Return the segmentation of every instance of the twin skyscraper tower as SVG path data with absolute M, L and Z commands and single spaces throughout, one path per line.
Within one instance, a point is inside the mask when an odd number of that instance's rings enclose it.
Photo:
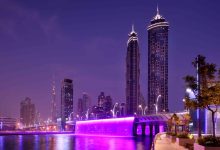
M 168 52 L 168 35 L 169 25 L 163 16 L 160 15 L 158 7 L 157 8 L 157 14 L 153 18 L 150 23 L 151 24 L 147 27 L 148 33 L 148 100 L 148 104 L 144 109 L 143 103 L 140 98 L 140 55 L 138 41 L 138 35 L 134 30 L 134 26 L 132 26 L 132 30 L 129 35 L 129 38 L 127 44 L 126 69 L 126 100 L 127 116 L 131 116 L 138 113 L 139 109 L 142 109 L 142 114 L 144 110 L 150 114 L 161 112 L 168 112 Z

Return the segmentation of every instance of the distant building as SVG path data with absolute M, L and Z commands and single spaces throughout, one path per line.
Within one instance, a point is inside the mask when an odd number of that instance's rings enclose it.
M 111 111 L 112 107 L 112 100 L 111 96 L 106 96 L 103 106 L 104 110 L 106 114 L 106 118 L 110 118 L 112 115 Z
M 67 121 L 70 115 L 73 111 L 73 81 L 70 79 L 65 79 L 62 81 L 61 94 L 61 126 L 62 130 L 65 130 L 66 121 Z
M 83 99 L 81 98 L 79 98 L 77 104 L 77 115 L 80 117 L 84 116 L 83 115 Z
M 167 112 L 169 111 L 168 106 L 168 34 L 169 26 L 168 22 L 166 22 L 165 18 L 160 15 L 159 13 L 159 9 L 157 7 L 157 12 L 156 16 L 152 19 L 150 24 L 147 29 L 148 31 L 148 107 L 149 113 L 155 113 L 156 111 L 156 105 L 157 107 L 157 112 Z
M 102 119 L 106 118 L 106 114 L 103 108 L 104 107 L 94 106 L 93 105 L 91 113 L 89 118 L 92 119 Z
M 126 104 L 127 114 L 128 116 L 132 116 L 137 113 L 137 110 L 140 103 L 139 101 L 140 91 L 140 85 L 139 81 L 140 77 L 140 66 L 139 68 L 140 61 L 140 57 L 138 41 L 137 33 L 134 30 L 133 26 L 132 25 L 132 30 L 129 35 L 129 38 L 127 43 L 127 47 L 126 66 Z
M 104 102 L 105 100 L 105 96 L 104 91 L 103 93 L 102 91 L 98 97 L 98 105 L 99 107 L 103 107 Z
M 102 111 L 103 109 L 104 114 L 104 118 L 110 118 L 112 115 L 111 108 L 112 110 L 112 100 L 111 96 L 105 96 L 105 93 L 103 92 L 102 91 L 98 97 L 98 107 L 95 107 L 99 109 L 99 113 L 100 111 L 102 118 L 103 116 Z
M 23 100 L 20 104 L 20 121 L 24 127 L 29 127 L 34 126 L 36 117 L 36 112 L 35 105 L 32 103 L 30 98 L 26 97 L 25 100 Z
M 126 104 L 125 103 L 121 103 L 120 106 L 120 116 L 122 117 L 126 116 Z
M 5 117 L 0 117 L 0 131 L 7 130 L 15 130 L 16 128 L 16 124 L 17 122 L 15 118 Z
M 89 115 L 86 113 L 90 113 L 88 112 L 92 110 L 89 110 L 91 106 L 91 100 L 87 93 L 83 93 L 83 94 L 82 98 L 79 98 L 78 101 L 78 114 L 80 117 L 84 118 L 87 116 L 85 115 Z

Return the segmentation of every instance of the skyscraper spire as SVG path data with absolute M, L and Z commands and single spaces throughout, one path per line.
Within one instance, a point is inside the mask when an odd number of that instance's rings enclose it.
M 159 8 L 157 3 L 157 15 L 159 15 Z
M 164 19 L 162 16 L 161 14 L 160 16 L 158 4 L 157 5 L 157 13 L 156 14 L 151 21 L 159 20 L 160 19 Z
M 132 32 L 134 32 L 134 24 L 132 24 Z

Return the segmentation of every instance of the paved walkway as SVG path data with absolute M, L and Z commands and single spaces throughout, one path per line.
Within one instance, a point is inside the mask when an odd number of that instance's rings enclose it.
M 154 145 L 155 150 L 188 150 L 182 146 L 180 146 L 174 143 L 171 143 L 168 138 L 167 138 L 165 133 L 160 133 L 155 136 Z

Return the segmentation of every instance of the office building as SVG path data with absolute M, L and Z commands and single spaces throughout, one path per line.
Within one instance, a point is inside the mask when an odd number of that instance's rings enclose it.
M 140 71 L 139 65 L 140 63 L 140 57 L 138 41 L 137 33 L 134 30 L 134 26 L 132 26 L 132 30 L 129 35 L 128 33 L 129 38 L 127 42 L 127 47 L 126 66 L 126 103 L 127 115 L 130 116 L 134 115 L 137 113 L 138 105 L 140 104 L 139 100 L 140 96 L 140 83 L 139 85 Z
M 30 98 L 28 97 L 26 97 L 25 100 L 21 101 L 20 106 L 20 121 L 24 127 L 30 127 L 34 126 L 35 122 L 36 114 L 36 109 L 34 104 L 32 103 Z
M 62 130 L 65 130 L 66 121 L 68 120 L 70 115 L 73 111 L 73 81 L 70 79 L 65 79 L 62 81 L 61 94 L 61 126 Z
M 157 12 L 156 16 L 154 16 L 150 23 L 150 24 L 147 29 L 148 31 L 148 109 L 149 113 L 163 112 L 167 112 L 169 111 L 168 106 L 168 35 L 169 25 L 168 23 L 163 16 L 160 15 L 159 10 L 157 7 Z

